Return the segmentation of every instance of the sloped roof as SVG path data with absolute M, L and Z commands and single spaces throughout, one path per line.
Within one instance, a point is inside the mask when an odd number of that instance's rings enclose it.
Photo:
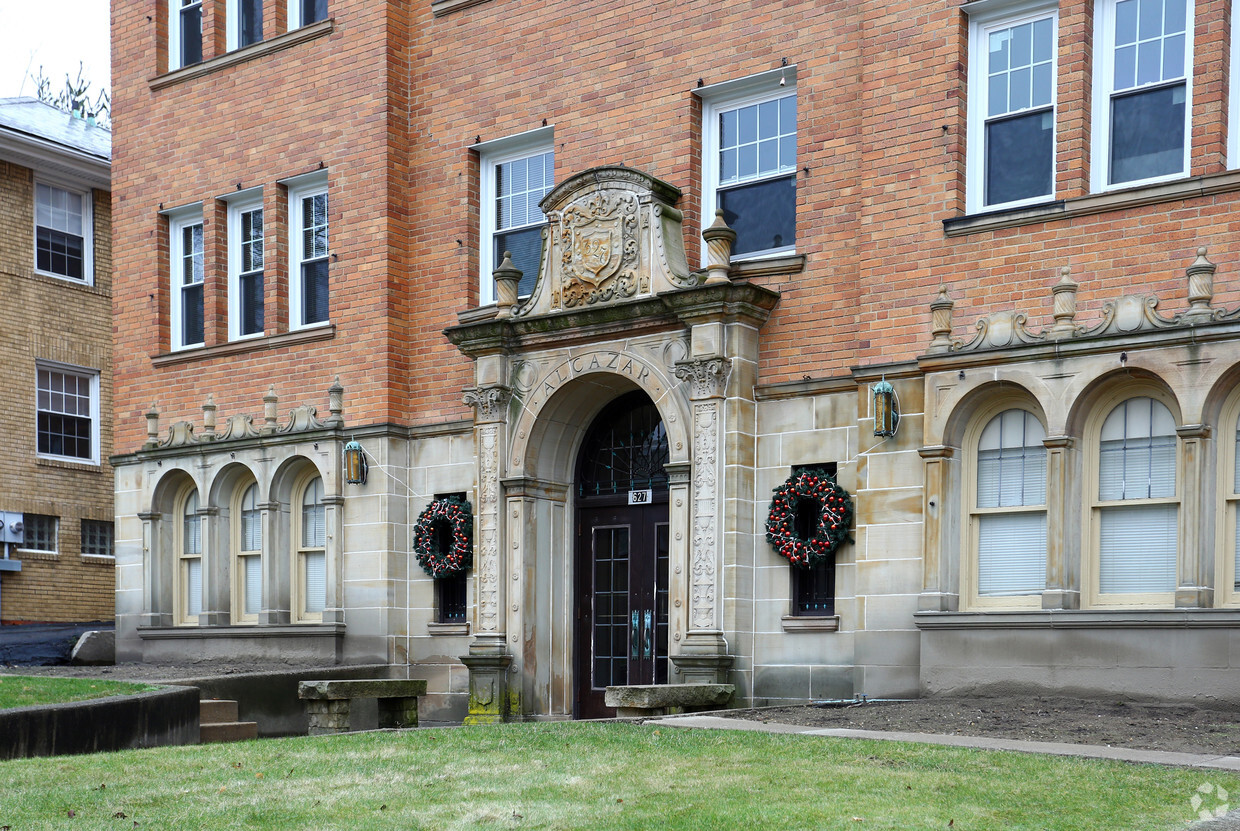
M 0 129 L 17 133 L 51 142 L 103 160 L 111 161 L 111 132 L 97 125 L 89 124 L 86 120 L 66 113 L 33 97 L 0 98 Z

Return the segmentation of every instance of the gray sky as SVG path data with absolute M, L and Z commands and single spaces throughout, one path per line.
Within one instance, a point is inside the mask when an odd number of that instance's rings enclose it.
M 0 0 L 0 98 L 34 94 L 34 85 L 26 73 L 37 75 L 40 65 L 55 89 L 62 88 L 66 74 L 76 80 L 79 61 L 83 63 L 83 78 L 91 81 L 91 91 L 104 87 L 110 89 L 109 0 Z

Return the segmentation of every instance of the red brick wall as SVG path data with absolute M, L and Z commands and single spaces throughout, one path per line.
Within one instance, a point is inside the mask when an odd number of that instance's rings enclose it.
M 610 2 L 487 2 L 434 19 L 428 0 L 409 3 L 333 0 L 331 35 L 153 91 L 162 22 L 118 17 L 113 30 L 116 143 L 118 452 L 132 451 L 143 438 L 142 410 L 157 400 L 166 419 L 193 417 L 210 390 L 222 414 L 259 413 L 265 386 L 275 378 L 283 403 L 324 403 L 333 374 L 341 374 L 349 422 L 427 423 L 469 415 L 459 399 L 470 369 L 440 333 L 477 300 L 478 165 L 469 145 L 554 124 L 557 180 L 592 166 L 623 162 L 681 187 L 690 262 L 697 262 L 700 224 L 700 107 L 692 89 L 793 63 L 798 76 L 798 252 L 808 256 L 805 273 L 762 280 L 783 294 L 762 338 L 762 382 L 844 374 L 854 365 L 911 359 L 929 343 L 928 304 L 943 284 L 956 300 L 957 336 L 982 314 L 1014 306 L 1029 312 L 1032 329 L 1047 321 L 1058 267 L 1069 264 L 1080 286 L 1080 319 L 1093 319 L 1103 303 L 1124 292 L 1157 292 L 1168 310 L 1184 305 L 1184 269 L 1202 244 L 1219 265 L 1218 303 L 1237 305 L 1235 193 L 1221 193 L 947 239 L 941 222 L 964 212 L 967 21 L 959 10 L 943 4 L 807 2 L 721 4 L 692 0 L 633 5 Z M 167 349 L 165 268 L 156 211 L 262 184 L 271 210 L 276 179 L 314 169 L 321 161 L 330 169 L 334 340 L 152 368 L 150 357 Z M 1055 195 L 1065 199 L 1089 193 L 1093 4 L 1067 0 L 1061 4 Z M 1216 173 L 1224 168 L 1228 18 L 1223 0 L 1204 0 L 1196 5 L 1192 175 Z

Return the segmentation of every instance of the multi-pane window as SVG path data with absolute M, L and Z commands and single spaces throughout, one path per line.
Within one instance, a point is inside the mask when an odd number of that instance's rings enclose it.
M 466 621 L 467 615 L 467 575 L 463 570 L 444 577 L 438 578 L 434 581 L 436 598 L 436 617 L 438 623 L 460 623 Z
M 298 618 L 303 619 L 315 619 L 321 616 L 326 604 L 326 555 L 325 544 L 326 515 L 322 477 L 315 477 L 306 486 L 301 494 L 298 557 L 297 567 L 300 599 Z
M 1096 513 L 1098 518 L 1098 595 L 1169 593 L 1176 588 L 1177 533 L 1176 472 L 1177 441 L 1174 417 L 1164 404 L 1146 396 L 1127 400 L 1112 410 L 1102 425 L 1099 445 Z
M 480 163 L 481 246 L 480 257 L 480 304 L 490 304 L 495 298 L 493 272 L 501 263 L 506 252 L 511 254 L 513 265 L 523 273 L 518 285 L 518 296 L 525 296 L 532 293 L 541 261 L 542 233 L 546 220 L 539 203 L 554 186 L 554 154 L 552 142 L 552 130 L 549 126 L 525 134 L 488 143 L 478 148 Z
M 62 277 L 89 282 L 87 270 L 87 242 L 86 233 L 89 217 L 87 194 L 70 191 L 43 183 L 36 183 L 35 190 L 35 265 L 38 271 Z
M 170 0 L 168 5 L 169 15 L 169 70 L 200 63 L 203 59 L 202 46 L 202 0 Z
M 290 0 L 288 19 L 290 29 L 308 25 L 328 18 L 328 0 Z
M 200 207 L 194 210 L 171 216 L 169 222 L 171 332 L 171 347 L 175 350 L 198 346 L 204 344 L 204 229 Z
M 63 368 L 39 366 L 36 371 L 37 427 L 37 451 L 40 456 L 56 457 L 91 462 L 97 460 L 97 413 L 98 373 L 67 370 Z
M 80 524 L 81 554 L 85 556 L 100 557 L 114 557 L 114 526 L 112 522 L 83 519 Z
M 229 0 L 226 11 L 227 19 L 227 48 L 231 50 L 244 47 L 262 41 L 263 34 L 262 0 Z
M 981 148 L 979 153 L 969 158 L 969 210 L 1015 205 L 1050 197 L 1053 192 L 1057 16 L 1052 9 L 1015 18 L 972 20 L 972 59 L 970 70 L 969 146 Z
M 237 571 L 236 590 L 240 596 L 235 604 L 238 618 L 243 621 L 256 620 L 262 601 L 262 549 L 263 545 L 262 512 L 258 504 L 258 485 L 253 483 L 244 491 L 239 505 L 238 552 L 236 563 Z
M 829 617 L 835 615 L 835 597 L 836 567 L 835 559 L 831 556 L 809 567 L 794 567 L 789 570 L 791 581 L 791 611 L 793 616 L 808 617 Z M 813 525 L 817 518 L 815 512 L 803 511 L 796 516 L 795 533 L 802 539 L 809 539 L 815 532 Z M 835 477 L 837 470 L 837 462 L 793 466 L 792 473 L 796 476 L 808 470 L 821 470 Z
M 1233 530 L 1232 549 L 1232 598 L 1240 597 L 1240 420 L 1235 426 L 1232 462 L 1232 474 L 1230 484 L 1230 493 L 1227 498 L 1228 512 Z
M 20 547 L 24 550 L 55 554 L 58 552 L 58 517 L 31 513 L 24 513 L 22 521 L 23 525 L 23 541 Z
M 709 213 L 721 208 L 724 220 L 737 234 L 732 250 L 734 258 L 792 251 L 795 245 L 796 217 L 797 98 L 785 75 L 783 86 L 773 80 L 773 89 L 743 97 L 709 102 L 704 115 L 704 147 L 707 190 L 714 197 L 707 200 Z
M 294 329 L 324 323 L 329 320 L 328 245 L 328 196 L 325 184 L 312 187 L 290 188 L 290 259 L 292 266 L 290 298 L 291 324 Z
M 178 573 L 180 622 L 196 624 L 202 611 L 203 579 L 202 518 L 199 514 L 199 493 L 194 489 L 187 494 L 181 506 L 178 546 L 179 569 Z
M 1047 540 L 1045 431 L 1040 421 L 1023 409 L 1009 409 L 991 419 L 979 435 L 977 455 L 976 503 L 972 513 L 976 547 L 975 584 L 970 587 L 978 599 L 1040 596 L 1046 584 Z
M 1100 71 L 1095 72 L 1102 85 L 1095 104 L 1096 158 L 1101 160 L 1098 171 L 1105 171 L 1105 180 L 1096 184 L 1107 186 L 1182 175 L 1187 172 L 1192 58 L 1191 7 L 1190 0 L 1110 0 L 1099 4 L 1099 28 L 1102 38 L 1097 57 Z
M 260 334 L 264 331 L 264 239 L 263 213 L 260 196 L 257 200 L 249 200 L 243 204 L 230 205 L 229 218 L 230 247 L 229 258 L 229 304 L 230 308 L 229 333 L 231 339 Z

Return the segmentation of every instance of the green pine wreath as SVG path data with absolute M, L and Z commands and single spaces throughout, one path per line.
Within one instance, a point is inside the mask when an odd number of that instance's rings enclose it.
M 413 550 L 420 566 L 433 578 L 442 578 L 472 567 L 472 544 L 473 522 L 472 506 L 469 502 L 458 497 L 446 497 L 433 500 L 419 516 L 413 530 Z M 446 537 L 449 541 L 445 551 L 442 542 Z
M 823 470 L 811 469 L 796 473 L 774 490 L 766 524 L 766 540 L 794 566 L 808 568 L 834 556 L 839 546 L 850 539 L 848 530 L 853 516 L 853 504 L 848 492 L 839 486 L 832 475 Z M 796 528 L 798 515 L 805 510 L 815 511 L 808 538 L 799 537 Z

